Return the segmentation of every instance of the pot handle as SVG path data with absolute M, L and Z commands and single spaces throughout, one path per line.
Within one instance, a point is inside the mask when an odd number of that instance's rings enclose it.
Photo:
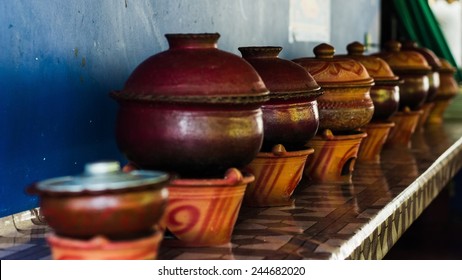
M 229 168 L 226 172 L 225 174 L 224 181 L 226 184 L 233 185 L 240 184 L 243 180 L 243 176 L 241 172 L 236 168 Z
M 275 156 L 281 156 L 287 153 L 287 152 L 285 148 L 282 144 L 278 144 L 274 146 L 273 145 L 272 152 Z

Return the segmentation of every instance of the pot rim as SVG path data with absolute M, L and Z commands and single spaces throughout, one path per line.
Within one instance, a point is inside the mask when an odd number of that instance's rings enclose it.
M 198 179 L 180 178 L 172 180 L 168 185 L 168 187 L 219 187 L 219 186 L 226 187 L 232 187 L 241 186 L 253 182 L 255 179 L 254 175 L 249 173 L 242 173 L 236 168 L 230 168 L 226 171 L 224 179 L 211 178 L 213 179 Z
M 268 92 L 262 92 L 257 95 L 253 94 L 252 96 L 239 95 L 219 96 L 196 96 L 192 95 L 182 96 L 158 95 L 154 93 L 150 92 L 134 92 L 121 90 L 119 91 L 114 91 L 110 92 L 110 96 L 114 99 L 118 101 L 141 101 L 148 102 L 171 103 L 185 103 L 198 104 L 202 103 L 211 104 L 245 104 L 264 103 L 270 99 Z

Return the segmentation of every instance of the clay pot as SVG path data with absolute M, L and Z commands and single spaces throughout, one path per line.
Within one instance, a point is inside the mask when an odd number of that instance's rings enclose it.
M 322 94 L 321 89 L 311 75 L 301 66 L 291 61 L 279 58 L 278 56 L 282 49 L 281 47 L 240 47 L 239 50 L 242 54 L 242 57 L 252 65 L 261 77 L 270 92 L 269 96 L 270 100 L 265 102 L 262 106 L 264 131 L 264 151 L 271 150 L 274 145 L 283 143 L 290 150 L 302 148 L 304 144 L 316 134 L 319 126 L 319 116 L 316 98 Z
M 415 51 L 421 54 L 426 60 L 428 64 L 431 68 L 431 71 L 427 74 L 429 81 L 429 87 L 427 95 L 425 102 L 431 102 L 434 98 L 437 93 L 438 89 L 440 85 L 440 75 L 439 73 L 442 66 L 440 59 L 434 54 L 434 52 L 427 48 L 419 47 L 417 43 L 412 41 L 407 41 L 402 44 L 402 50 L 406 50 Z
M 334 48 L 327 44 L 320 44 L 314 48 L 315 58 L 310 58 L 306 57 L 292 60 L 305 68 L 313 77 L 323 90 L 324 94 L 317 99 L 318 103 L 320 119 L 320 129 L 330 129 L 336 131 L 347 131 L 356 129 L 365 125 L 371 120 L 374 112 L 374 106 L 370 94 L 370 90 L 373 84 L 373 80 L 369 75 L 365 67 L 353 59 L 334 57 Z
M 365 46 L 358 42 L 354 42 L 347 45 L 348 57 L 354 59 L 362 64 L 366 68 L 368 73 L 374 80 L 374 84 L 369 92 L 374 105 L 374 113 L 371 121 L 384 121 L 397 112 L 399 105 L 399 85 L 402 81 L 393 72 L 388 64 L 381 58 L 373 56 L 364 55 L 365 50 Z
M 441 66 L 439 73 L 440 75 L 440 85 L 438 89 L 437 93 L 433 100 L 435 104 L 434 108 L 432 110 L 428 119 L 428 123 L 438 124 L 443 122 L 443 116 L 447 107 L 450 103 L 452 99 L 456 96 L 458 91 L 458 87 L 457 82 L 454 77 L 456 70 L 447 60 L 440 58 Z
M 268 91 L 258 74 L 247 62 L 238 56 L 217 49 L 218 34 L 166 34 L 170 49 L 149 57 L 135 69 L 128 79 L 123 90 L 110 94 L 120 103 L 116 128 L 116 137 L 119 148 L 127 158 L 141 168 L 174 171 L 185 177 L 194 176 L 210 176 L 223 173 L 227 168 L 244 166 L 250 162 L 260 150 L 263 139 L 263 124 L 261 104 L 268 100 Z
M 272 152 L 260 152 L 257 156 L 245 169 L 250 173 L 255 175 L 256 180 L 248 185 L 244 199 L 246 205 L 255 207 L 272 206 L 278 206 L 291 205 L 293 201 L 291 197 L 302 177 L 305 164 L 308 156 L 315 151 L 311 148 L 307 148 L 296 151 L 288 152 L 282 144 L 273 146 Z
M 391 68 L 393 72 L 403 80 L 403 83 L 399 85 L 400 89 L 400 93 L 399 110 L 403 110 L 406 106 L 413 110 L 418 110 L 426 100 L 430 86 L 428 76 L 431 72 L 431 68 L 428 64 L 424 56 L 419 53 L 419 52 L 407 50 L 401 50 L 401 44 L 397 41 L 388 41 L 385 47 L 385 50 L 379 53 L 372 54 L 385 60 Z
M 83 175 L 62 177 L 45 180 L 32 185 L 27 189 L 30 193 L 39 195 L 41 212 L 49 225 L 59 236 L 80 239 L 86 239 L 101 235 L 113 240 L 120 239 L 129 239 L 144 235 L 152 231 L 153 226 L 157 224 L 164 212 L 167 202 L 167 189 L 163 187 L 169 182 L 169 175 L 163 172 L 138 170 L 128 173 L 121 173 L 118 162 L 99 162 L 86 165 Z
M 248 184 L 254 181 L 255 177 L 250 174 L 243 174 L 238 170 L 234 168 L 230 168 L 226 173 L 224 178 L 218 179 L 178 179 L 172 180 L 168 187 L 169 193 L 169 199 L 166 214 L 161 225 L 170 231 L 178 239 L 167 244 L 173 246 L 198 247 L 215 246 L 229 243 L 241 206 L 246 188 Z

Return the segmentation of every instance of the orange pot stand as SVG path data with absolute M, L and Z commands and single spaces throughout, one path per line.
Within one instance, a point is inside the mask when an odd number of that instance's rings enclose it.
M 411 142 L 411 138 L 415 131 L 419 121 L 420 117 L 424 111 L 420 110 L 416 111 L 411 111 L 407 108 L 404 110 L 396 113 L 389 119 L 395 123 L 395 126 L 391 130 L 387 140 L 385 144 L 386 147 L 401 146 L 405 146 L 409 147 Z
M 425 102 L 421 107 L 422 114 L 419 119 L 418 126 L 417 124 L 417 129 L 423 129 L 423 128 L 427 122 L 431 113 L 431 112 L 435 106 L 435 102 Z
M 161 225 L 170 231 L 177 239 L 175 240 L 165 240 L 166 246 L 202 247 L 224 245 L 230 242 L 232 233 L 239 213 L 247 185 L 255 179 L 253 175 L 249 174 L 244 175 L 238 170 L 234 168 L 230 168 L 226 173 L 224 179 L 175 179 L 168 184 L 169 199 L 163 221 Z
M 363 131 L 367 133 L 367 137 L 362 140 L 359 150 L 357 160 L 363 162 L 380 162 L 380 155 L 383 147 L 386 141 L 390 131 L 395 124 L 392 122 L 371 122 L 359 130 Z
M 48 235 L 46 239 L 51 248 L 52 258 L 55 260 L 139 260 L 156 259 L 159 246 L 163 238 L 163 230 L 154 230 L 150 236 L 141 237 L 136 239 L 124 240 L 110 240 L 102 236 L 96 236 L 89 240 L 83 240 L 70 238 L 59 236 L 53 233 Z
M 272 152 L 260 152 L 256 157 L 245 169 L 250 173 L 254 174 L 255 178 L 254 182 L 249 184 L 246 191 L 244 200 L 246 205 L 255 207 L 291 205 L 294 202 L 291 196 L 303 176 L 304 167 L 308 156 L 315 151 L 311 148 L 294 151 L 287 151 L 283 145 L 279 144 L 273 147 Z
M 353 131 L 343 135 L 335 135 L 327 128 L 323 133 L 312 138 L 306 145 L 314 149 L 314 156 L 308 157 L 304 172 L 305 176 L 308 176 L 310 180 L 314 182 L 333 183 L 351 183 L 352 176 L 360 145 L 362 140 L 367 136 L 366 132 Z

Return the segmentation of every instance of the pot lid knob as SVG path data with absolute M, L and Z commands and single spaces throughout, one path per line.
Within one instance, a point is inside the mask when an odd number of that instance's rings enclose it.
M 118 172 L 122 169 L 121 168 L 120 163 L 116 161 L 105 161 L 101 162 L 98 162 L 85 164 L 84 171 L 86 175 L 101 175 Z
M 400 42 L 396 41 L 388 41 L 385 45 L 385 49 L 388 51 L 395 52 L 399 52 L 401 50 L 402 44 Z
M 356 41 L 347 45 L 347 50 L 349 55 L 363 55 L 366 49 L 364 45 Z
M 315 53 L 316 58 L 333 58 L 335 51 L 334 47 L 328 44 L 324 43 L 323 43 L 321 44 L 320 44 L 313 49 L 314 55 Z

